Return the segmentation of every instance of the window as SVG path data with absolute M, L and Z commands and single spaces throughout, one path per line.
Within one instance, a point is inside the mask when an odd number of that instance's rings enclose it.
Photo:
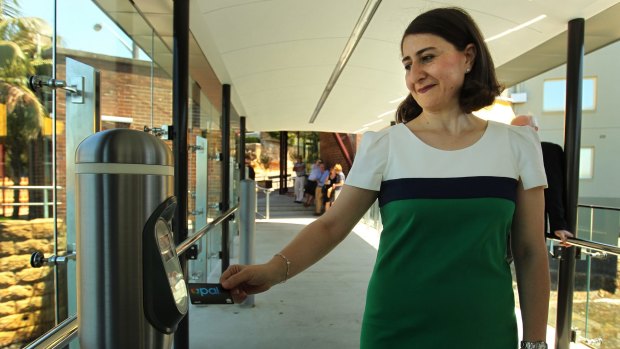
M 566 79 L 551 79 L 544 81 L 543 92 L 543 111 L 548 112 L 564 112 L 566 103 Z M 582 88 L 582 110 L 592 111 L 596 109 L 596 77 L 588 77 L 583 79 Z
M 582 147 L 580 150 L 579 176 L 580 179 L 593 179 L 594 159 L 594 147 Z

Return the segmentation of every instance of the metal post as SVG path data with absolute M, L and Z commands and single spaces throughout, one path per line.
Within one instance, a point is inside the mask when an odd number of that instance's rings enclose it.
M 272 191 L 273 190 L 264 190 L 264 191 L 266 198 L 266 212 L 265 219 L 269 219 L 270 217 L 270 195 Z
M 288 131 L 280 131 L 280 160 L 279 193 L 283 195 L 288 192 L 287 179 L 287 165 L 288 155 L 287 157 L 288 149 Z
M 240 208 L 239 213 L 240 223 L 239 227 L 240 233 L 240 254 L 239 258 L 240 264 L 250 264 L 254 263 L 254 245 L 255 223 L 255 211 L 256 207 L 255 188 L 255 181 L 248 179 L 240 181 Z M 253 307 L 254 305 L 254 295 L 250 295 L 243 303 L 243 305 Z
M 569 20 L 568 31 L 567 72 L 566 87 L 565 141 L 564 150 L 566 161 L 566 182 L 565 186 L 566 202 L 566 217 L 570 232 L 577 233 L 577 214 L 579 179 L 579 164 L 581 125 L 582 75 L 584 48 L 584 18 Z M 556 349 L 569 349 L 570 345 L 574 282 L 575 274 L 575 247 L 563 248 L 558 274 L 558 294 L 556 336 Z
M 221 203 L 220 208 L 221 212 L 227 211 L 230 206 L 230 125 L 231 95 L 231 86 L 228 84 L 222 84 L 222 110 L 221 121 L 222 143 L 221 176 Z M 221 233 L 222 231 L 221 248 L 221 261 L 222 273 L 226 270 L 230 263 L 229 232 L 229 221 L 225 220 L 222 224 Z
M 185 0 L 173 1 L 173 100 L 173 122 L 174 128 L 173 145 L 174 167 L 174 194 L 177 199 L 177 205 L 173 221 L 173 227 L 175 243 L 179 243 L 185 240 L 188 234 L 187 219 L 188 184 L 188 145 L 187 140 L 189 60 L 189 1 Z M 189 330 L 188 315 L 179 324 L 174 336 L 174 349 L 189 349 Z M 185 280 L 187 280 L 187 258 L 179 255 L 179 259 Z
M 240 116 L 240 128 L 239 145 L 238 156 L 239 160 L 240 180 L 242 181 L 246 179 L 246 166 L 245 162 L 246 146 L 245 138 L 246 130 L 246 116 Z

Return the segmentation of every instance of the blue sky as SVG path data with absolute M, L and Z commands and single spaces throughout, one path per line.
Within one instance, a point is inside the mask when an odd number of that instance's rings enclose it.
M 120 57 L 131 58 L 131 48 L 132 40 L 90 0 L 57 0 L 58 13 L 57 18 L 57 28 L 58 34 L 62 39 L 61 46 L 72 49 Z M 52 26 L 53 22 L 54 0 L 19 0 L 22 17 L 38 17 L 43 19 Z M 97 24 L 101 25 L 101 29 L 97 31 L 93 28 Z M 141 53 L 140 59 L 147 59 L 145 55 Z

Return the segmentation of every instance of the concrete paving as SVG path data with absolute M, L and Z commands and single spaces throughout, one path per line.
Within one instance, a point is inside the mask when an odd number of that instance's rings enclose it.
M 255 296 L 255 306 L 250 308 L 234 305 L 190 306 L 190 348 L 255 348 L 259 349 L 299 348 L 305 346 L 316 348 L 359 348 L 359 336 L 367 283 L 375 260 L 376 250 L 356 234 L 350 234 L 333 252 L 303 273 L 283 284 L 277 285 L 265 293 Z M 271 193 L 271 220 L 256 220 L 255 253 L 256 262 L 264 262 L 277 252 L 305 225 L 314 219 L 312 209 L 293 202 L 292 197 Z M 259 197 L 259 213 L 264 210 Z

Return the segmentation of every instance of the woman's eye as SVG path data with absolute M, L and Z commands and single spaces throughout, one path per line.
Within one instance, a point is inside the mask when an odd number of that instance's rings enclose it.
M 422 56 L 420 60 L 421 60 L 422 63 L 426 63 L 431 61 L 434 57 L 433 55 L 424 55 L 426 56 Z
M 405 70 L 409 71 L 411 68 L 411 64 L 405 64 L 404 66 Z

